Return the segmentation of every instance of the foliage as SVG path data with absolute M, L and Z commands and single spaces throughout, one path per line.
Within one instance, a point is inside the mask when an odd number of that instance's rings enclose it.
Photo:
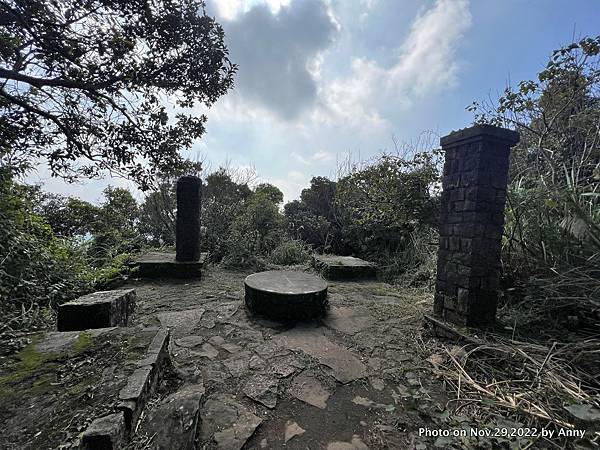
M 34 212 L 33 206 L 26 195 L 27 189 L 15 184 L 7 173 L 0 173 L 0 227 L 3 231 L 0 235 L 0 307 L 7 317 L 6 322 L 7 327 L 11 322 L 9 318 L 22 309 L 54 306 L 88 289 L 90 283 L 79 275 L 86 267 L 85 255 L 79 247 L 70 241 L 56 237 L 45 219 Z
M 598 138 L 600 122 L 600 37 L 587 38 L 555 51 L 545 69 L 538 74 L 538 79 L 522 81 L 517 89 L 507 88 L 496 108 L 475 103 L 470 109 L 475 112 L 477 121 L 516 127 L 521 135 L 521 141 L 512 153 L 509 200 L 508 247 L 514 258 L 517 247 L 524 257 L 535 259 L 535 265 L 541 262 L 546 267 L 555 267 L 565 263 L 571 264 L 582 263 L 600 250 L 600 142 Z
M 275 264 L 284 266 L 301 264 L 306 262 L 310 259 L 311 253 L 311 249 L 303 241 L 292 239 L 281 242 L 278 246 L 274 248 L 270 255 L 270 261 Z
M 259 254 L 267 254 L 271 251 L 278 245 L 282 238 L 283 226 L 283 218 L 271 196 L 261 190 L 253 192 L 249 198 L 242 214 L 237 217 L 232 225 L 233 230 L 236 234 L 244 237 L 253 243 L 254 251 Z
M 340 243 L 339 235 L 340 231 L 337 221 L 335 202 L 336 188 L 336 182 L 332 181 L 325 177 L 312 177 L 310 187 L 303 189 L 299 199 L 288 203 L 284 207 L 284 213 L 286 218 L 288 231 L 294 238 L 302 240 L 319 250 L 343 252 L 343 249 L 337 247 Z
M 263 195 L 267 197 L 273 204 L 278 205 L 282 203 L 284 198 L 283 194 L 279 188 L 268 183 L 262 183 L 257 186 L 254 190 L 256 195 Z
M 200 103 L 210 106 L 231 88 L 236 67 L 229 60 L 222 27 L 205 13 L 202 0 L 161 0 L 149 3 L 144 0 L 120 1 L 92 0 L 88 1 L 0 0 L 0 7 L 0 134 L 0 162 L 20 174 L 36 159 L 46 158 L 52 173 L 70 180 L 80 176 L 88 178 L 106 171 L 122 174 L 138 181 L 143 189 L 149 187 L 149 172 L 164 170 L 182 159 L 178 152 L 203 134 L 206 117 L 179 112 L 172 118 L 161 100 L 165 95 L 174 100 L 180 111 Z
M 402 250 L 412 232 L 421 227 L 434 225 L 438 208 L 438 199 L 435 194 L 436 183 L 439 177 L 437 161 L 438 152 L 417 153 L 410 159 L 389 155 L 383 155 L 371 165 L 361 170 L 356 169 L 337 183 L 336 204 L 340 212 L 338 216 L 343 228 L 347 245 L 355 251 L 367 255 L 385 254 L 390 255 Z
M 231 248 L 232 243 L 226 244 L 231 234 L 231 228 L 235 220 L 243 213 L 247 199 L 251 196 L 251 190 L 245 182 L 237 182 L 224 167 L 207 176 L 203 188 L 201 221 L 205 230 L 201 244 L 203 251 L 209 252 L 212 260 L 218 262 L 224 257 L 227 251 L 227 245 Z
M 598 310 L 597 293 L 600 289 L 600 274 L 597 269 L 600 259 L 600 100 L 600 36 L 593 38 L 586 38 L 555 51 L 545 69 L 540 72 L 536 80 L 521 81 L 517 88 L 508 87 L 496 105 L 474 103 L 470 108 L 476 115 L 476 121 L 514 127 L 520 132 L 521 141 L 512 151 L 505 231 L 502 257 L 506 283 L 513 284 L 513 289 L 507 297 L 510 301 L 503 313 L 521 322 L 526 318 L 546 328 L 549 320 L 560 328 L 593 322 Z M 522 297 L 527 299 L 528 314 L 522 314 Z

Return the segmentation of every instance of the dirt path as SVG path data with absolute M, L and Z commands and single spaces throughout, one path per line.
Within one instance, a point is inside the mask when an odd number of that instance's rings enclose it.
M 249 316 L 243 304 L 243 279 L 248 274 L 208 268 L 202 280 L 190 282 L 138 281 L 128 285 L 136 289 L 138 298 L 135 322 L 141 325 L 170 327 L 172 334 L 172 357 L 177 372 L 183 380 L 180 389 L 204 390 L 196 445 L 197 449 L 252 449 L 256 448 L 287 449 L 326 449 L 330 450 L 424 448 L 423 440 L 417 436 L 419 427 L 434 427 L 431 417 L 442 410 L 443 396 L 441 387 L 432 380 L 428 364 L 418 352 L 422 312 L 430 308 L 430 298 L 397 291 L 394 287 L 381 282 L 331 282 L 329 288 L 330 312 L 323 321 L 294 325 L 277 323 Z M 138 437 L 156 432 L 148 419 L 140 428 Z

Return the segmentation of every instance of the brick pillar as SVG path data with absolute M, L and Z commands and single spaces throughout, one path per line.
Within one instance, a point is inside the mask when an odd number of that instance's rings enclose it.
M 177 183 L 177 206 L 176 229 L 176 261 L 185 262 L 194 262 L 200 260 L 200 223 L 201 189 L 202 183 L 199 178 L 192 176 L 184 176 L 179 179 Z
M 450 134 L 440 139 L 445 156 L 445 162 L 443 174 L 440 220 L 440 235 L 434 308 L 434 314 L 443 319 L 460 325 L 473 326 L 491 323 L 495 320 L 499 282 L 501 239 L 503 230 L 510 148 L 520 140 L 517 132 L 489 125 L 477 125 Z

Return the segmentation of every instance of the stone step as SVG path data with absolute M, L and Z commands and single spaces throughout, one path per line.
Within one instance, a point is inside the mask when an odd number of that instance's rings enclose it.
M 161 278 L 190 279 L 196 279 L 201 277 L 202 268 L 207 258 L 207 253 L 201 253 L 198 261 L 177 261 L 175 252 L 148 252 L 139 256 L 132 265 L 138 268 L 137 275 L 142 278 L 156 279 Z
M 143 358 L 137 361 L 137 367 L 127 380 L 127 383 L 119 393 L 120 402 L 117 406 L 116 411 L 108 415 L 95 419 L 82 434 L 80 448 L 86 450 L 114 450 L 122 448 L 128 441 L 148 401 L 155 393 L 166 367 L 170 362 L 169 345 L 171 332 L 167 329 L 159 329 L 147 349 Z
M 118 326 L 127 326 L 130 317 L 135 307 L 135 302 L 136 294 L 134 289 L 122 289 L 120 290 L 104 291 L 96 292 L 80 297 L 77 299 L 63 304 L 58 307 L 57 328 L 58 331 L 76 331 L 88 329 L 106 328 Z
M 313 267 L 321 273 L 324 278 L 331 280 L 348 280 L 371 279 L 376 278 L 377 272 L 377 268 L 375 264 L 355 257 L 348 256 L 326 255 L 313 255 Z

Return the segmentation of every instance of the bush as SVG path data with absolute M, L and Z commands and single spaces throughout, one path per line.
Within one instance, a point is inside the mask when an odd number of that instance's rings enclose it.
M 19 325 L 11 319 L 21 315 L 21 311 L 55 306 L 88 290 L 92 287 L 84 275 L 89 269 L 84 251 L 73 241 L 57 238 L 44 218 L 34 213 L 33 208 L 26 194 L 26 188 L 14 183 L 9 177 L 0 174 L 0 242 L 0 307 L 5 317 L 10 317 L 6 321 L 11 328 Z
M 270 260 L 273 264 L 282 265 L 293 265 L 305 263 L 311 256 L 310 248 L 301 240 L 292 239 L 292 240 L 285 241 L 278 245 L 271 253 Z

